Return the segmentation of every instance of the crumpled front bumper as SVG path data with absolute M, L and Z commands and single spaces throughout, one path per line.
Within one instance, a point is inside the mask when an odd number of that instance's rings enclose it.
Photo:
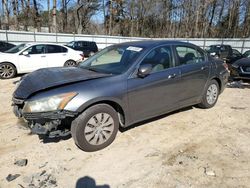
M 23 107 L 22 103 L 17 104 L 13 103 L 13 111 L 15 115 L 19 118 L 24 118 L 28 123 L 29 128 L 30 128 L 32 133 L 40 135 L 46 135 L 49 137 L 65 136 L 69 134 L 70 134 L 69 130 L 68 128 L 63 126 L 62 122 L 68 119 L 74 118 L 74 117 L 79 113 L 65 110 L 60 110 L 48 112 L 25 113 L 22 111 L 22 107 Z

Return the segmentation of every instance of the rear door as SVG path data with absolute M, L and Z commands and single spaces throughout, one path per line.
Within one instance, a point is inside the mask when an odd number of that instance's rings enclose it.
M 64 66 L 64 63 L 69 59 L 71 59 L 68 56 L 68 49 L 62 46 L 58 45 L 46 45 L 46 57 L 48 65 L 48 67 L 59 67 Z
M 180 70 L 178 67 L 174 67 L 174 60 L 172 51 L 170 46 L 162 46 L 152 50 L 143 60 L 139 65 L 146 64 L 151 64 L 153 67 L 153 69 L 149 75 L 143 78 L 141 78 L 136 75 L 128 79 L 128 95 L 129 107 L 131 111 L 130 115 L 132 123 L 138 121 L 162 114 L 162 113 L 178 108 L 178 104 L 180 88 L 180 83 L 181 79 L 180 74 Z
M 47 67 L 47 63 L 45 51 L 45 45 L 41 44 L 37 45 L 34 45 L 29 47 L 25 50 L 21 53 L 19 54 L 18 59 L 19 64 L 22 71 L 23 72 L 30 72 L 38 69 Z M 28 53 L 28 55 L 23 55 L 23 52 L 24 52 L 27 51 Z
M 174 50 L 175 49 L 178 65 L 181 71 L 182 80 L 180 85 L 181 87 L 181 92 L 179 93 L 180 101 L 180 106 L 184 106 L 198 102 L 203 93 L 203 91 L 209 76 L 210 65 L 203 51 L 199 50 L 194 47 L 190 46 L 180 45 L 182 46 L 175 46 Z

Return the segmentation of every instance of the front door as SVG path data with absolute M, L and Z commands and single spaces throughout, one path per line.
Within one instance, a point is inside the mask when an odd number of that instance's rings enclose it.
M 47 67 L 47 63 L 45 51 L 45 45 L 41 45 L 43 44 L 39 45 L 34 45 L 28 48 L 21 53 L 19 54 L 18 59 L 22 72 L 30 72 L 38 69 Z M 27 55 L 23 55 L 23 52 L 28 52 L 28 54 Z
M 149 118 L 174 109 L 178 108 L 178 98 L 180 87 L 180 79 L 181 81 L 180 73 L 180 69 L 177 67 L 173 67 L 173 56 L 172 51 L 170 46 L 163 46 L 154 49 L 148 54 L 140 64 L 151 64 L 153 68 L 151 72 L 147 77 L 141 78 L 136 75 L 128 80 L 128 100 L 129 104 L 130 114 L 131 123 Z

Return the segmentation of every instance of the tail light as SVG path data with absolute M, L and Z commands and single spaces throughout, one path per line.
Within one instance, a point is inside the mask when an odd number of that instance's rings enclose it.
M 80 54 L 81 58 L 81 60 L 84 60 L 84 54 Z
M 227 63 L 224 62 L 223 65 L 225 69 L 229 72 L 230 72 L 229 68 L 227 64 Z

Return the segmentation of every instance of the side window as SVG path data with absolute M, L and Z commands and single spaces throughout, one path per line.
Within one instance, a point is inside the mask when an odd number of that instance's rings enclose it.
M 82 42 L 76 42 L 76 47 L 82 47 Z
M 180 65 L 193 64 L 200 63 L 204 61 L 205 59 L 205 58 L 204 54 L 200 52 L 193 48 L 189 47 L 182 46 L 178 46 L 177 48 L 176 46 L 176 49 L 179 60 Z
M 27 50 L 29 54 L 41 54 L 45 53 L 45 46 L 43 45 L 36 45 L 32 46 L 25 50 L 26 52 Z
M 142 64 L 151 64 L 153 68 L 152 71 L 152 73 L 161 71 L 169 68 L 172 67 L 172 57 L 171 48 L 168 46 L 164 46 L 152 50 L 144 59 L 141 63 Z
M 64 47 L 56 45 L 47 45 L 47 53 L 62 53 L 63 51 L 63 49 Z M 65 49 L 67 50 L 66 47 Z
M 241 55 L 241 54 L 238 50 L 234 49 L 233 50 L 233 56 L 236 57 L 240 57 Z
M 67 48 L 63 47 L 61 47 L 63 53 L 67 52 L 69 50 Z

